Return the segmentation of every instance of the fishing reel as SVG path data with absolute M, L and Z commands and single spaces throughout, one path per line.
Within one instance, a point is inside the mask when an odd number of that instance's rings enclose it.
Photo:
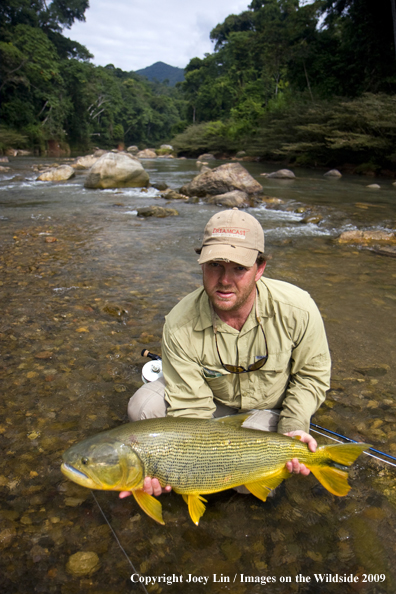
M 163 376 L 162 369 L 162 362 L 161 357 L 150 352 L 145 348 L 140 355 L 152 359 L 143 365 L 142 372 L 142 381 L 145 383 L 149 383 L 158 379 Z

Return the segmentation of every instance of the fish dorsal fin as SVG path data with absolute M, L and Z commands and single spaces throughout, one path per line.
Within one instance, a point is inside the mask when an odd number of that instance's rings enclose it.
M 219 423 L 226 425 L 230 427 L 238 428 L 242 426 L 242 425 L 252 413 L 249 411 L 248 413 L 244 413 L 215 418 L 213 421 Z
M 255 496 L 263 501 L 265 501 L 270 491 L 274 489 L 285 479 L 289 478 L 290 474 L 285 467 L 275 472 L 268 473 L 255 482 L 249 483 L 245 483 L 245 487 Z
M 205 512 L 205 505 L 201 502 L 206 502 L 208 501 L 198 494 L 188 494 L 188 507 L 191 519 L 197 525 L 199 524 L 199 520 Z M 186 500 L 185 496 L 183 495 L 184 500 Z
M 164 525 L 165 523 L 162 516 L 162 506 L 160 502 L 152 496 L 146 493 L 141 489 L 137 489 L 132 491 L 133 496 L 134 495 L 135 499 L 144 512 L 160 524 Z

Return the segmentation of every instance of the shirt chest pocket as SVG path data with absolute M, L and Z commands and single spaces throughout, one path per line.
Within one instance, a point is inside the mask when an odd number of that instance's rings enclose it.
M 275 353 L 270 354 L 266 363 L 258 372 L 254 372 L 255 374 L 256 386 L 258 391 L 266 396 L 279 395 L 283 394 L 288 384 L 290 375 L 291 365 L 291 351 Z
M 214 397 L 220 401 L 226 404 L 231 404 L 234 399 L 234 390 L 235 392 L 233 381 L 232 374 L 223 375 L 219 375 L 216 377 L 208 377 L 205 373 L 204 377 L 209 386 L 212 391 Z

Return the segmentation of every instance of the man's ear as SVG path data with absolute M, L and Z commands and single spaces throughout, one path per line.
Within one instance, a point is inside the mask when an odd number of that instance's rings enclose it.
M 255 278 L 256 283 L 259 279 L 260 279 L 264 272 L 266 265 L 267 262 L 265 261 L 258 265 L 257 272 Z

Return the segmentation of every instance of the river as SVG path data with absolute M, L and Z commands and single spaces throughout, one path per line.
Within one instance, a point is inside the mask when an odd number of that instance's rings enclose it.
M 199 246 L 204 224 L 220 207 L 176 201 L 169 204 L 180 216 L 142 219 L 136 216 L 138 206 L 167 204 L 155 188 L 96 191 L 83 189 L 84 173 L 65 183 L 38 182 L 31 166 L 51 159 L 12 158 L 11 172 L 0 174 L 0 288 L 3 311 L 0 324 L 2 397 L 0 408 L 0 507 L 1 591 L 7 594 L 33 592 L 69 594 L 80 592 L 106 593 L 143 592 L 143 586 L 129 577 L 138 572 L 145 578 L 162 576 L 162 581 L 147 586 L 148 592 L 234 593 L 337 592 L 394 593 L 396 586 L 394 559 L 396 524 L 395 467 L 362 454 L 350 473 L 351 490 L 346 498 L 333 497 L 312 477 L 294 477 L 283 483 L 267 503 L 229 491 L 208 497 L 207 510 L 198 527 L 193 526 L 182 498 L 174 493 L 162 497 L 166 527 L 159 526 L 139 509 L 132 497 L 121 501 L 115 493 L 96 492 L 96 497 L 129 559 L 124 554 L 89 491 L 66 480 L 60 472 L 61 453 L 77 440 L 125 422 L 128 398 L 141 383 L 142 348 L 160 353 L 163 317 L 179 299 L 202 283 L 194 247 Z M 388 179 L 380 180 L 381 189 L 369 189 L 367 178 L 345 176 L 337 180 L 324 179 L 323 172 L 296 170 L 296 180 L 265 179 L 259 174 L 275 168 L 259 163 L 243 163 L 264 188 L 265 194 L 283 201 L 274 208 L 268 203 L 248 210 L 262 222 L 266 238 L 266 252 L 271 255 L 265 274 L 297 285 L 311 292 L 324 318 L 333 360 L 332 385 L 326 402 L 312 419 L 315 423 L 396 456 L 396 289 L 396 259 L 356 246 L 336 243 L 341 231 L 356 229 L 396 230 L 396 189 Z M 196 161 L 159 159 L 143 162 L 152 183 L 163 182 L 177 190 L 197 173 Z M 87 551 L 89 568 L 71 569 L 70 557 Z M 302 222 L 309 213 L 322 217 L 318 224 Z M 322 444 L 329 439 L 315 435 Z

